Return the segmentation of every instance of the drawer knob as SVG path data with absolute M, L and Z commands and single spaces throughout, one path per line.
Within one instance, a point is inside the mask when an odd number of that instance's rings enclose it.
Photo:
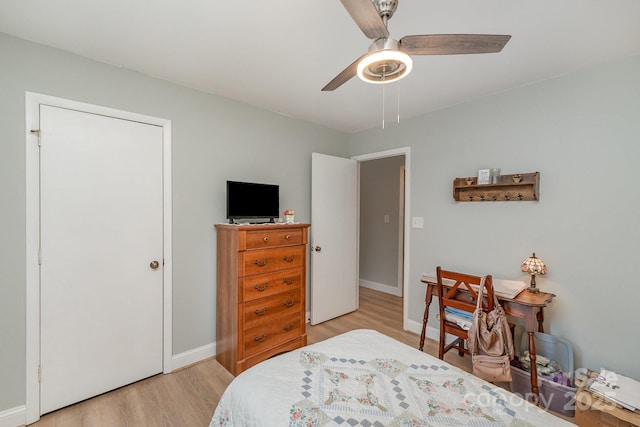
M 261 292 L 267 289 L 268 283 L 265 283 L 261 285 L 259 284 L 254 285 L 254 289 L 255 289 Z
M 282 281 L 287 285 L 290 285 L 294 283 L 295 282 L 295 278 L 286 278 Z
M 284 305 L 287 307 L 292 307 L 295 303 L 295 299 L 291 299 L 290 301 L 284 301 L 283 304 Z
M 254 310 L 254 313 L 259 316 L 265 315 L 267 311 L 267 307 L 265 307 L 261 310 Z
M 255 336 L 254 339 L 254 341 L 258 342 L 262 342 L 267 338 L 267 334 L 265 332 L 262 337 Z
M 287 326 L 286 324 L 283 328 L 284 331 L 288 331 L 294 329 L 296 324 L 292 323 L 291 324 Z
M 285 237 L 286 240 L 290 240 L 291 239 L 291 235 L 287 234 Z
M 269 240 L 268 236 L 265 236 L 263 239 L 264 242 L 268 242 Z
M 295 257 L 295 255 L 293 255 L 289 257 L 285 256 L 284 258 L 284 262 L 285 261 L 290 263 L 294 261 Z M 266 259 L 265 260 L 266 262 Z
M 268 261 L 267 257 L 266 259 L 265 257 L 262 261 L 258 260 L 254 260 L 254 264 L 260 267 L 262 267 L 266 265 Z

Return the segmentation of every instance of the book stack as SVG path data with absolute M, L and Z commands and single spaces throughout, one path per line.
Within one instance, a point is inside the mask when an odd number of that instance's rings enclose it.
M 591 392 L 632 411 L 640 408 L 640 382 L 628 377 L 615 373 L 617 372 L 602 369 L 600 373 L 588 387 Z

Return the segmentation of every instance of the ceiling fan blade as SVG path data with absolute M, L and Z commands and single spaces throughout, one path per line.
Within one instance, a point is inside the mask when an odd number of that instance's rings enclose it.
M 388 37 L 389 33 L 375 6 L 371 0 L 340 0 L 358 26 L 369 39 L 377 39 L 383 37 Z
M 411 55 L 440 55 L 463 54 L 496 53 L 501 51 L 511 37 L 510 35 L 463 34 L 433 34 L 431 35 L 413 35 L 404 37 L 399 41 L 401 51 Z
M 323 86 L 322 91 L 332 91 L 336 89 L 349 80 L 357 74 L 357 68 L 358 64 L 366 54 L 364 54 L 346 68 L 341 72 L 324 87 Z

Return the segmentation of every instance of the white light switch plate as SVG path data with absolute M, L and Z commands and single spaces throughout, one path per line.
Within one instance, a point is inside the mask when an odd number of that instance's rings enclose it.
M 422 217 L 412 217 L 412 228 L 424 228 L 424 218 Z

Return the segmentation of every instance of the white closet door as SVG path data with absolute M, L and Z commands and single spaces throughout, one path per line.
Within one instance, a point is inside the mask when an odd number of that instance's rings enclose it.
M 162 127 L 60 108 L 40 105 L 41 153 L 41 349 L 41 413 L 45 413 L 161 372 L 163 367 L 163 279 L 163 222 Z

